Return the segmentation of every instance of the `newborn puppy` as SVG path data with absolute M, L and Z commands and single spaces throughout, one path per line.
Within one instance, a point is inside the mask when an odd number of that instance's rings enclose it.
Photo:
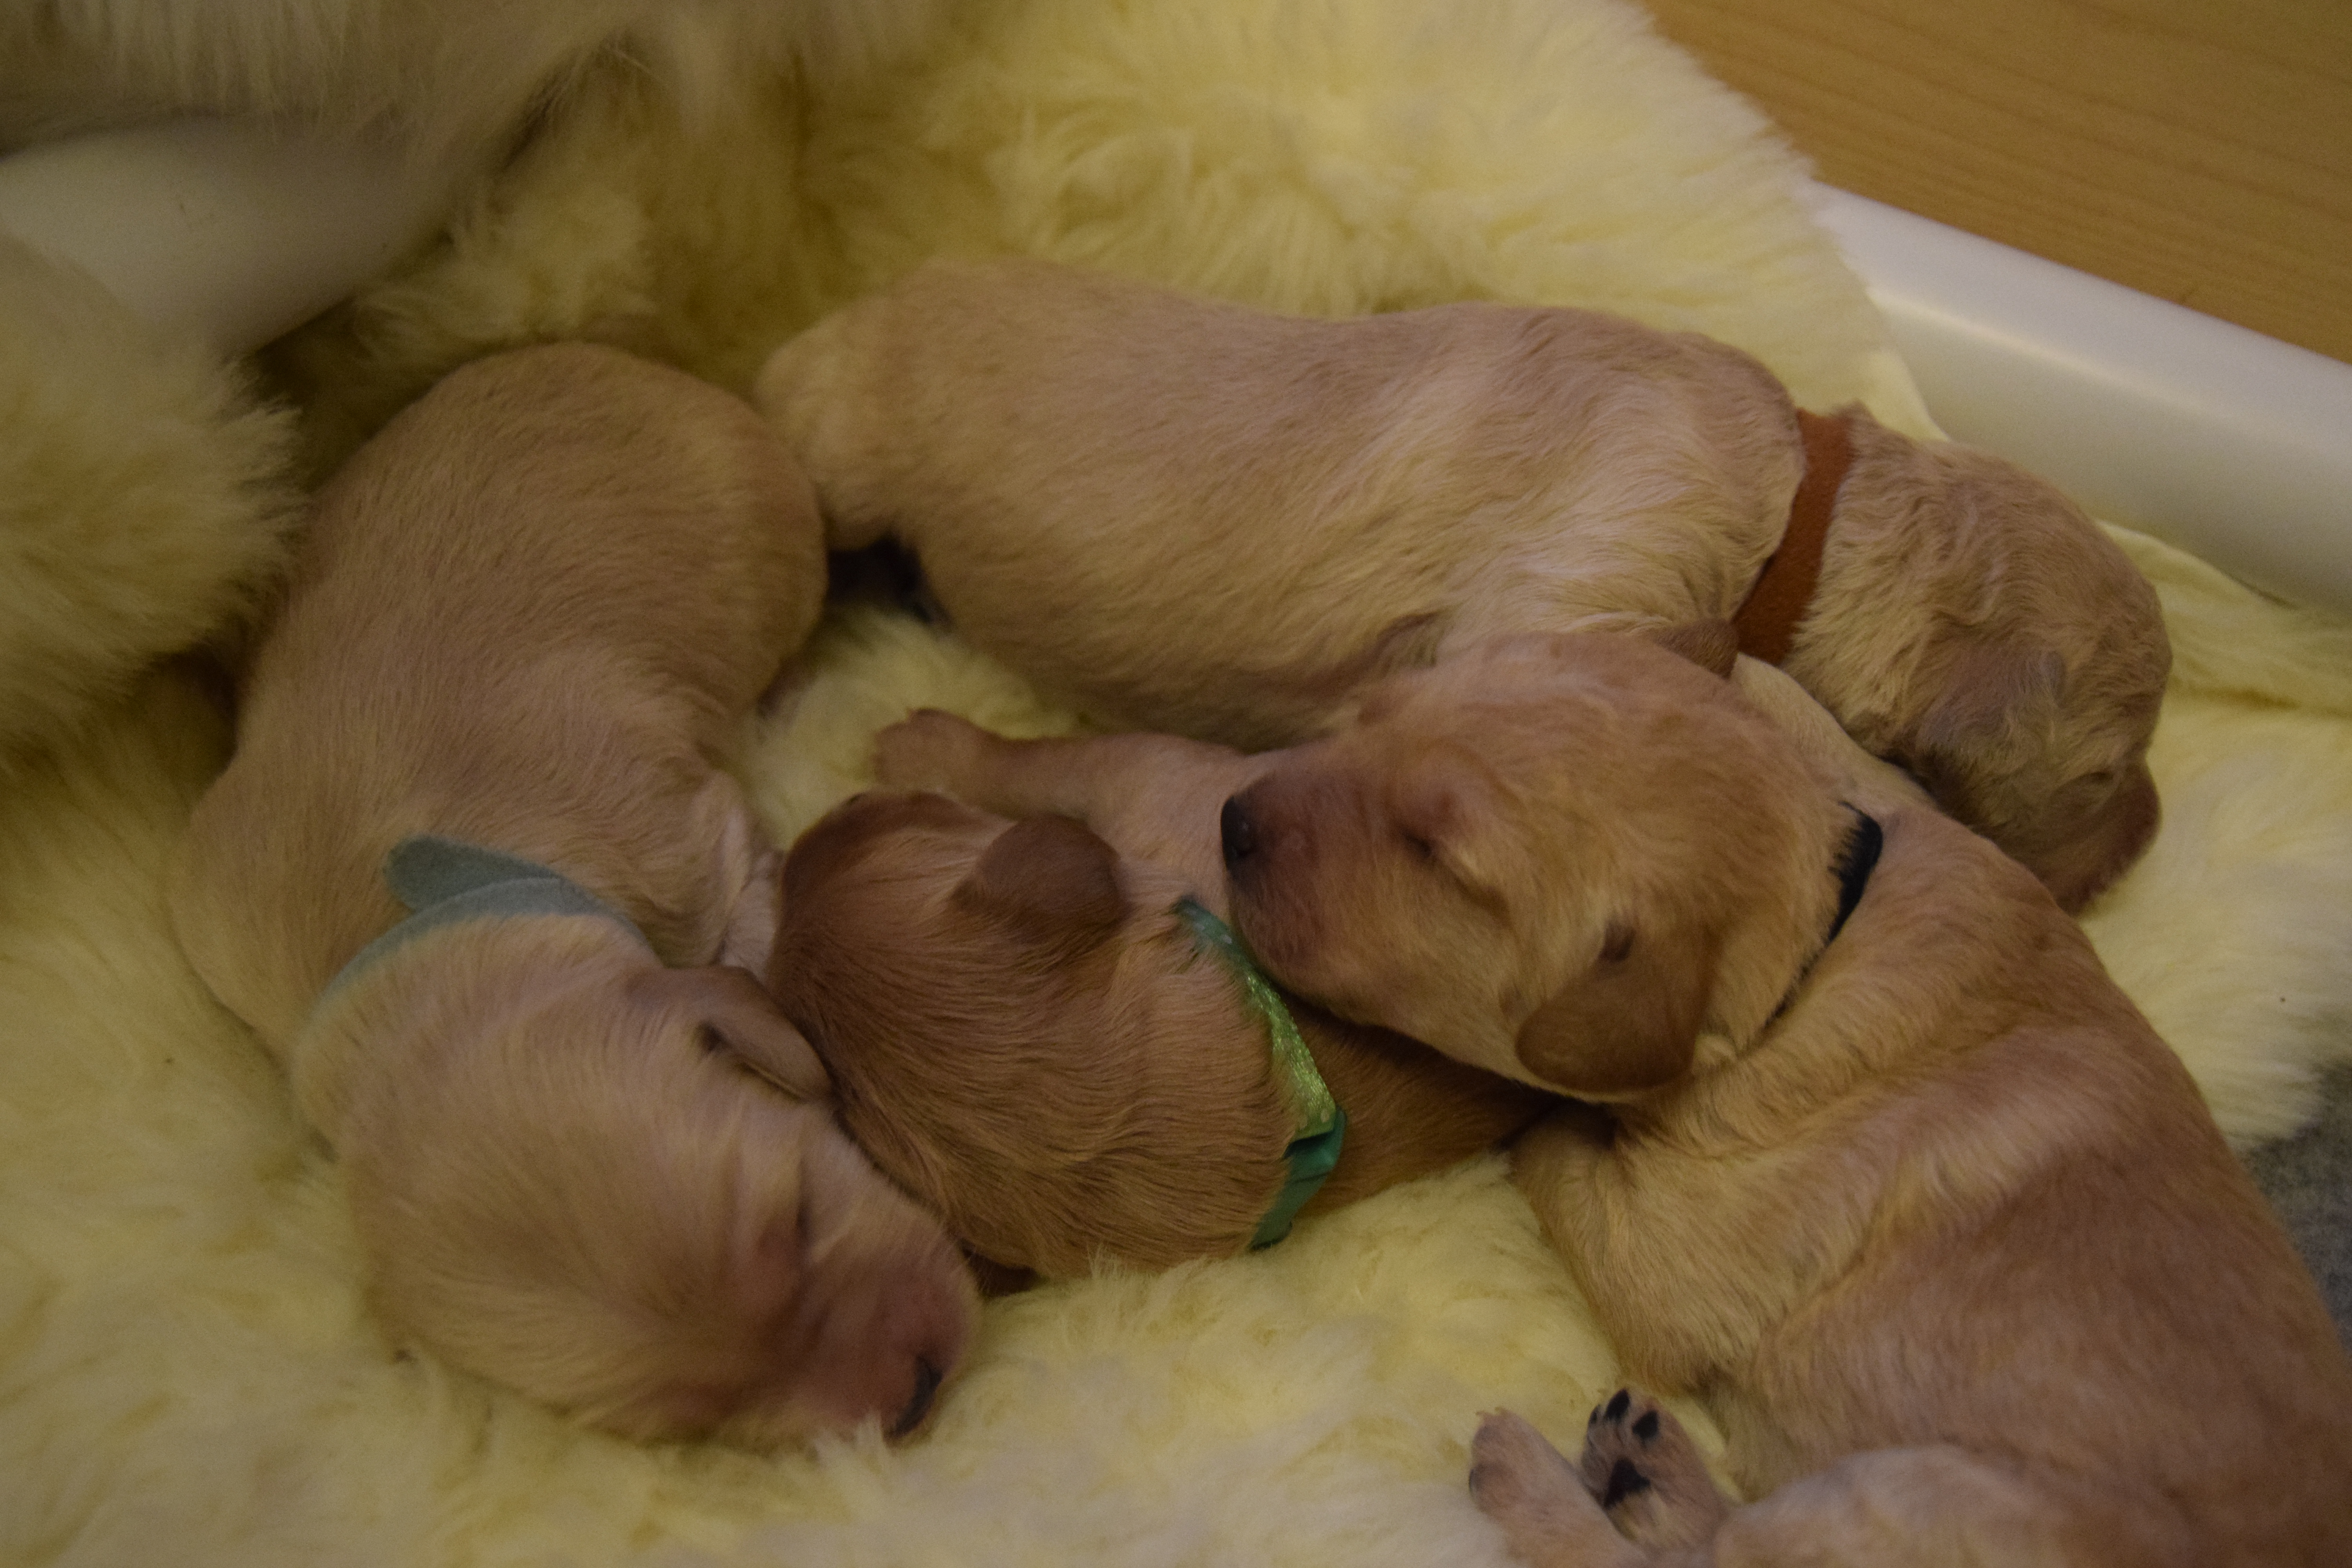
M 1408 1040 L 1297 1008 L 1289 1013 L 1312 1067 L 1286 1067 L 1279 1016 L 1257 1003 L 1214 935 L 1223 904 L 1215 826 L 1220 802 L 1256 764 L 1219 748 L 1144 735 L 1077 742 L 1006 742 L 944 714 L 929 713 L 884 733 L 879 751 L 886 783 L 950 787 L 989 811 L 932 793 L 867 793 L 842 805 L 797 841 L 784 865 L 782 914 L 769 983 L 832 1070 L 845 1121 L 876 1160 L 992 1263 L 1052 1276 L 1080 1275 L 1101 1260 L 1153 1268 L 1278 1240 L 1293 1212 L 1330 1208 L 1494 1147 L 1550 1103 L 1550 1097 L 1453 1062 Z M 1323 1084 L 1345 1121 L 1307 1110 Z
M 395 1336 L 610 1430 L 644 1437 L 710 1434 L 765 1445 L 864 1421 L 910 1429 L 961 1353 L 976 1310 L 970 1280 L 947 1236 L 876 1173 L 831 1121 L 821 1065 L 738 962 L 757 962 L 772 928 L 772 865 L 734 785 L 712 763 L 727 730 L 805 637 L 818 612 L 824 574 L 812 494 L 789 456 L 741 402 L 688 376 L 601 348 L 519 350 L 460 369 L 388 426 L 318 496 L 286 604 L 244 679 L 234 759 L 194 810 L 171 894 L 178 937 L 204 980 L 288 1068 L 299 1104 L 343 1163 L 378 1313 Z
M 1533 1563 L 2323 1563 L 2352 1552 L 2352 1370 L 2309 1277 L 2217 1131 L 2185 1069 L 2105 975 L 2080 931 L 2022 868 L 1898 787 L 1832 788 L 1844 763 L 1809 755 L 1713 675 L 1633 637 L 1512 639 L 1381 687 L 1357 728 L 1301 749 L 1236 795 L 1225 816 L 1236 921 L 1273 974 L 1330 1005 L 1528 1081 L 1603 1102 L 1551 1116 L 1516 1145 L 1515 1173 L 1637 1381 L 1704 1401 L 1729 1439 L 1725 1462 L 1748 1505 L 1721 1496 L 1674 1417 L 1630 1390 L 1596 1410 L 1575 1463 L 1512 1415 L 1490 1415 L 1474 1443 L 1473 1491 Z
M 2068 908 L 2077 908 L 2134 860 L 2154 832 L 2158 808 L 2144 760 L 2170 658 L 2154 593 L 2116 547 L 2055 490 L 1990 455 L 1897 436 L 1855 407 L 1826 419 L 1800 412 L 1760 364 L 1726 345 L 1590 312 L 1472 303 L 1339 321 L 1282 318 L 1041 262 L 935 263 L 822 322 L 772 356 L 754 394 L 810 468 L 837 551 L 894 536 L 918 554 L 930 593 L 969 640 L 1114 727 L 1169 731 L 1256 750 L 1326 731 L 1364 684 L 1501 632 L 1621 627 L 1740 616 L 1745 649 L 1780 661 L 1869 749 L 1917 773 L 1947 807 L 2030 865 Z

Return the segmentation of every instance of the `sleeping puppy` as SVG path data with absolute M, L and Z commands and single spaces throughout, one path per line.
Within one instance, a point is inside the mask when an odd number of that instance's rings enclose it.
M 1596 1411 L 1573 1463 L 1513 1415 L 1490 1415 L 1474 1443 L 1473 1491 L 1532 1563 L 2323 1563 L 2352 1553 L 2352 1370 L 2309 1277 L 2217 1131 L 2186 1071 L 2104 973 L 2085 939 L 2035 880 L 1979 837 L 1835 760 L 1811 757 L 1714 675 L 1633 637 L 1571 636 L 1505 641 L 1381 687 L 1355 729 L 1301 749 L 1235 796 L 1224 814 L 1236 923 L 1276 978 L 1355 1017 L 1411 1032 L 1469 1061 L 1597 1103 L 1548 1118 L 1516 1145 L 1515 1173 L 1640 1384 L 1698 1398 L 1720 1422 L 1743 1507 L 1717 1492 L 1687 1435 L 1646 1396 L 1627 1390 Z
M 1286 1010 L 1310 1062 L 1285 1061 L 1284 1009 L 1251 994 L 1246 959 L 1223 943 L 1217 822 L 1219 805 L 1257 765 L 1223 749 L 1148 735 L 1041 743 L 1003 742 L 945 714 L 928 713 L 883 733 L 879 752 L 885 783 L 952 789 L 958 794 L 874 792 L 852 799 L 803 835 L 788 856 L 770 985 L 830 1068 L 845 1121 L 875 1160 L 991 1263 L 1055 1278 L 1084 1274 L 1102 1260 L 1150 1269 L 1276 1241 L 1296 1212 L 1327 1209 L 1492 1148 L 1552 1102 L 1549 1096 L 1462 1066 L 1383 1031 L 1356 1028 L 1302 1007 Z
M 832 1122 L 822 1067 L 746 971 L 772 931 L 772 865 L 734 785 L 711 758 L 816 618 L 824 574 L 812 495 L 790 458 L 741 402 L 685 375 L 604 349 L 562 345 L 499 354 L 457 372 L 383 429 L 317 498 L 286 603 L 243 680 L 235 756 L 194 813 L 171 897 L 179 939 L 204 980 L 288 1068 L 299 1105 L 341 1157 L 380 1316 L 394 1336 L 610 1430 L 646 1438 L 709 1433 L 761 1446 L 864 1421 L 910 1429 L 958 1359 L 975 1312 L 970 1279 L 946 1235 L 877 1174 Z
M 1621 627 L 1740 616 L 1745 649 L 1780 661 L 1868 748 L 1922 776 L 1948 809 L 2011 850 L 2076 909 L 2133 861 L 2154 832 L 2158 807 L 2144 759 L 2170 658 L 2153 590 L 2089 519 L 2047 486 L 1989 455 L 1897 436 L 1853 407 L 1828 419 L 1800 412 L 1760 364 L 1726 345 L 1591 312 L 1473 303 L 1339 321 L 1276 317 L 1042 262 L 934 263 L 819 324 L 773 355 L 754 393 L 811 469 L 836 551 L 894 536 L 918 555 L 929 592 L 968 639 L 1111 727 L 1169 731 L 1256 750 L 1324 731 L 1366 683 L 1501 632 Z

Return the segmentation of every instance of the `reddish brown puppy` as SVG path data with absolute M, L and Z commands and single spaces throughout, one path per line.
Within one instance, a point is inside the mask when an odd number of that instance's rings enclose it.
M 1052 1276 L 1080 1275 L 1102 1260 L 1153 1268 L 1277 1239 L 1293 1212 L 1329 1208 L 1493 1147 L 1551 1103 L 1551 1096 L 1454 1063 L 1408 1040 L 1297 1007 L 1286 1014 L 1312 1066 L 1287 1063 L 1279 1012 L 1262 1005 L 1215 932 L 1223 907 L 1216 824 L 1221 801 L 1259 764 L 1223 749 L 1151 735 L 1034 743 L 1003 741 L 944 714 L 928 713 L 884 733 L 879 752 L 885 782 L 953 790 L 974 805 L 935 793 L 872 792 L 842 806 L 800 838 L 789 856 L 771 987 L 828 1064 L 845 1122 L 876 1160 L 992 1262 Z M 1313 1101 L 1326 1087 L 1343 1126 Z

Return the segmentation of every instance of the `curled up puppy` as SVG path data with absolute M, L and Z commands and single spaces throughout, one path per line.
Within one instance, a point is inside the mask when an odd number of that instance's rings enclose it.
M 602 348 L 556 345 L 489 357 L 451 374 L 364 447 L 316 499 L 285 603 L 242 679 L 234 757 L 194 810 L 171 888 L 175 931 L 198 973 L 288 1069 L 298 1105 L 339 1155 L 379 1318 L 393 1337 L 619 1434 L 778 1443 L 874 1419 L 898 1432 L 918 1425 L 961 1354 L 977 1310 L 969 1274 L 947 1236 L 876 1172 L 833 1121 L 823 1068 L 750 973 L 772 935 L 773 861 L 715 755 L 818 616 L 824 571 L 812 495 L 790 457 L 740 400 L 683 374 Z
M 1327 1209 L 1492 1148 L 1551 1103 L 1551 1096 L 1458 1064 L 1404 1039 L 1286 1004 L 1261 981 L 1223 928 L 1216 812 L 1258 763 L 1221 748 L 1150 735 L 1029 742 L 1005 742 L 945 714 L 929 712 L 884 732 L 878 747 L 883 782 L 924 789 L 871 791 L 845 804 L 802 836 L 788 855 L 770 985 L 829 1067 L 845 1121 L 872 1157 L 991 1263 L 1055 1278 L 1084 1274 L 1100 1260 L 1153 1268 L 1279 1240 L 1296 1212 Z
M 2002 845 L 2076 909 L 2134 861 L 2156 829 L 2158 805 L 2144 760 L 2170 661 L 2155 594 L 2116 545 L 2052 488 L 1989 454 L 1897 435 L 1862 412 L 1803 413 L 1762 365 L 1728 346 L 1592 312 L 1472 303 L 1342 321 L 1284 318 L 1040 261 L 936 262 L 819 323 L 773 354 L 754 395 L 811 469 L 836 551 L 894 539 L 918 557 L 929 593 L 967 639 L 1108 726 L 1171 731 L 1251 749 L 1289 744 L 1330 727 L 1366 684 L 1500 633 L 1630 627 L 1738 617 L 1745 651 L 1779 661 L 1867 748 L 1920 775 L 1949 811 Z
M 1410 1032 L 1466 1060 L 1591 1102 L 1547 1118 L 1514 1144 L 1513 1172 L 1639 1384 L 1701 1401 L 1729 1440 L 1723 1462 L 1745 1502 L 1718 1492 L 1687 1433 L 1646 1394 L 1629 1389 L 1596 1409 L 1572 1461 L 1516 1415 L 1490 1415 L 1473 1442 L 1473 1491 L 1533 1564 L 2325 1564 L 2352 1552 L 2352 1367 L 2309 1275 L 2215 1127 L 2186 1070 L 2117 988 L 2048 890 L 1990 845 L 1852 760 L 1838 731 L 1774 726 L 1718 677 L 1634 637 L 1508 638 L 1375 690 L 1356 726 L 1288 753 L 1224 808 L 1234 923 L 1277 979 L 1352 1017 Z

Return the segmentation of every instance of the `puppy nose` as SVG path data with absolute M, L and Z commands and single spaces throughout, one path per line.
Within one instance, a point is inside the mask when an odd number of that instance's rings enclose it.
M 944 1377 L 938 1367 L 928 1358 L 917 1358 L 914 1394 L 888 1429 L 888 1436 L 895 1440 L 909 1435 L 920 1426 L 928 1415 Z
M 1228 799 L 1221 810 L 1220 824 L 1223 861 L 1230 875 L 1238 875 L 1256 852 L 1257 841 L 1254 822 L 1238 795 Z

